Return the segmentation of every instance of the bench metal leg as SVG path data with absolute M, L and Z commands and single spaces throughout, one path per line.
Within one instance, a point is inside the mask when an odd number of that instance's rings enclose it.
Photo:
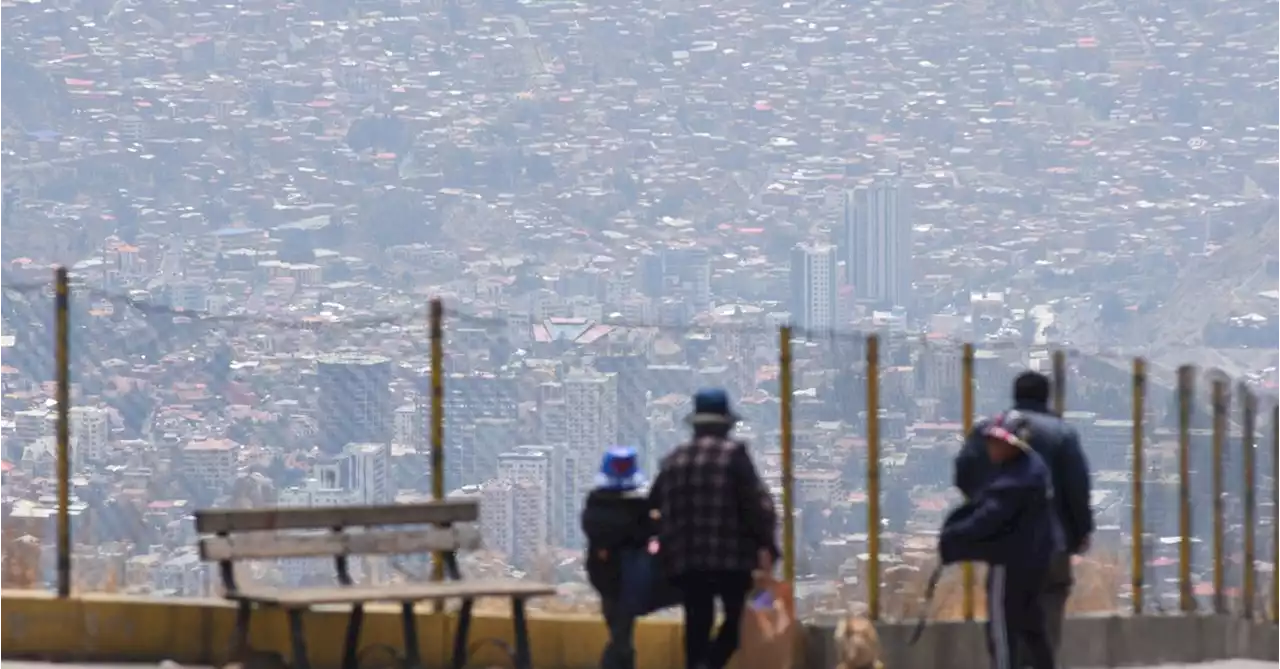
M 343 669 L 358 669 L 359 642 L 361 633 L 364 614 L 363 604 L 354 604 L 350 616 L 345 639 L 342 664 Z
M 242 601 L 238 603 L 235 626 L 231 640 L 230 657 L 230 662 L 241 662 L 246 660 L 250 651 L 248 642 L 249 632 L 249 625 L 253 608 L 249 602 Z
M 524 598 L 512 598 L 512 616 L 515 639 L 515 650 L 514 665 L 515 669 L 531 669 L 532 667 L 529 637 Z
M 293 669 L 310 669 L 302 615 L 306 612 L 302 609 L 289 609 L 287 613 L 291 635 L 293 658 Z
M 470 599 L 464 599 L 459 613 L 458 627 L 455 634 L 452 669 L 464 669 L 468 659 L 468 647 L 469 629 L 472 619 L 472 611 L 474 600 Z
M 413 602 L 402 604 L 402 625 L 406 656 L 404 667 L 408 669 L 421 669 L 421 660 L 419 642 L 416 625 L 415 606 Z

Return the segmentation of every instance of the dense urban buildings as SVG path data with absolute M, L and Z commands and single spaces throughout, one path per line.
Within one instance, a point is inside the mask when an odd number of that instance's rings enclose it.
M 1094 466 L 1099 531 L 1090 560 L 1124 571 L 1133 543 L 1148 545 L 1145 594 L 1113 586 L 1111 596 L 1167 602 L 1175 596 L 1178 466 L 1175 366 L 1197 365 L 1191 432 L 1197 593 L 1208 584 L 1212 381 L 1230 379 L 1226 552 L 1238 588 L 1244 534 L 1271 537 L 1276 463 L 1258 449 L 1258 522 L 1243 523 L 1243 390 L 1258 396 L 1254 443 L 1265 444 L 1276 389 L 1278 336 L 1276 10 L 1261 0 L 1204 0 L 996 3 L 729 0 L 708 4 L 373 0 L 213 2 L 3 2 L 3 308 L 0 425 L 5 539 L 39 556 L 31 584 L 52 580 L 56 470 L 52 268 L 71 268 L 71 509 L 79 585 L 162 595 L 208 595 L 216 582 L 195 554 L 191 513 L 200 507 L 363 504 L 429 498 L 437 474 L 449 495 L 479 498 L 489 551 L 465 568 L 556 579 L 568 600 L 583 594 L 578 512 L 607 446 L 636 446 L 649 473 L 685 434 L 690 392 L 711 385 L 729 390 L 764 479 L 781 486 L 779 328 L 790 324 L 800 596 L 807 611 L 857 601 L 866 581 L 868 420 L 879 419 L 886 585 L 929 566 L 937 524 L 954 499 L 948 470 L 964 421 L 962 343 L 972 343 L 976 413 L 1001 410 L 1016 371 L 1051 368 L 1052 350 L 1069 349 L 1066 406 Z M 1131 355 L 1149 359 L 1145 429 L 1145 534 L 1132 539 Z M 257 564 L 244 578 L 285 585 L 328 578 L 328 567 L 303 560 Z M 365 580 L 411 579 L 427 562 L 364 560 L 353 566 Z M 431 378 L 443 380 L 443 472 L 432 472 Z M 445 304 L 443 369 L 432 369 L 427 313 L 432 297 Z M 878 334 L 878 405 L 869 416 L 867 334 Z M 1259 582 L 1270 582 L 1271 546 L 1260 539 Z

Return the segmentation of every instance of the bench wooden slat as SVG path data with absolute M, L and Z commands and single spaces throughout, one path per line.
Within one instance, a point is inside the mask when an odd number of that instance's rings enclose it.
M 503 597 L 529 598 L 554 595 L 556 591 L 554 586 L 531 582 L 506 579 L 483 580 L 401 584 L 378 586 L 339 586 L 312 588 L 247 587 L 228 595 L 232 599 L 242 600 L 295 608 L 329 604 L 345 604 L 361 602 L 415 602 L 462 598 Z
M 248 533 L 204 538 L 199 542 L 202 560 L 211 561 L 319 557 L 328 557 L 342 555 L 383 554 L 394 555 L 443 551 L 476 550 L 481 546 L 481 531 L 473 525 L 458 525 L 451 527 L 427 527 L 422 529 L 389 531 L 375 530 L 354 533 L 338 532 L 310 535 L 263 532 Z
M 440 524 L 475 522 L 479 520 L 479 502 L 474 500 L 446 500 L 438 502 L 369 506 L 341 507 L 316 507 L 228 510 L 202 510 L 195 513 L 197 533 L 208 534 L 298 529 L 326 529 L 338 527 L 358 527 L 421 524 Z

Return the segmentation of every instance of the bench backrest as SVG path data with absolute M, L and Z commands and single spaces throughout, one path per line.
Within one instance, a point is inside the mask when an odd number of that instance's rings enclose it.
M 385 555 L 473 550 L 480 548 L 479 505 L 475 500 L 449 500 L 437 502 L 375 506 L 253 509 L 247 510 L 205 510 L 195 512 L 197 533 L 205 535 L 199 542 L 202 560 L 225 562 L 243 560 L 381 554 Z

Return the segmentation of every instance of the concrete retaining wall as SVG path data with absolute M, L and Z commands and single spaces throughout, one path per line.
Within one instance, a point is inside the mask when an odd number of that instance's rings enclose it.
M 1171 663 L 1192 663 L 1224 659 L 1250 659 L 1276 661 L 1280 638 L 1275 623 L 1252 623 L 1239 619 L 1215 616 L 1103 617 L 1070 618 L 1064 629 L 1063 658 L 1065 666 L 1098 668 Z M 939 622 L 930 624 L 915 647 L 906 646 L 914 626 L 897 624 L 879 625 L 886 667 L 918 669 L 986 669 L 989 665 L 981 623 Z M 830 626 L 813 626 L 807 630 L 807 666 L 816 669 L 835 666 L 835 650 Z
M 168 599 L 90 594 L 61 601 L 47 593 L 9 590 L 0 594 L 0 654 L 11 659 L 156 662 L 167 659 L 189 664 L 215 665 L 223 663 L 233 624 L 233 608 L 218 600 Z M 1252 623 L 1221 617 L 1098 617 L 1070 619 L 1065 630 L 1064 649 L 1070 667 L 1103 667 L 1240 658 L 1276 661 L 1280 637 L 1274 624 Z M 988 666 L 981 624 L 933 623 L 915 647 L 905 645 L 914 625 L 884 625 L 880 627 L 887 669 L 984 669 Z M 534 616 L 530 620 L 534 660 L 538 669 L 595 669 L 606 635 L 603 623 L 595 616 Z M 638 669 L 681 669 L 682 627 L 671 620 L 645 620 L 637 628 Z M 314 667 L 337 667 L 346 616 L 343 611 L 317 611 L 306 622 Z M 457 618 L 449 614 L 419 615 L 418 633 L 423 645 L 425 669 L 443 668 Z M 395 607 L 370 607 L 364 621 L 362 646 L 381 645 L 401 649 L 400 621 Z M 256 649 L 288 655 L 288 636 L 284 616 L 277 611 L 255 614 L 250 641 Z M 835 666 L 832 626 L 817 624 L 805 630 L 805 667 L 824 669 Z M 479 616 L 472 629 L 473 639 L 495 638 L 511 642 L 511 623 L 506 617 Z M 509 666 L 506 658 L 491 647 L 476 656 L 471 667 Z

